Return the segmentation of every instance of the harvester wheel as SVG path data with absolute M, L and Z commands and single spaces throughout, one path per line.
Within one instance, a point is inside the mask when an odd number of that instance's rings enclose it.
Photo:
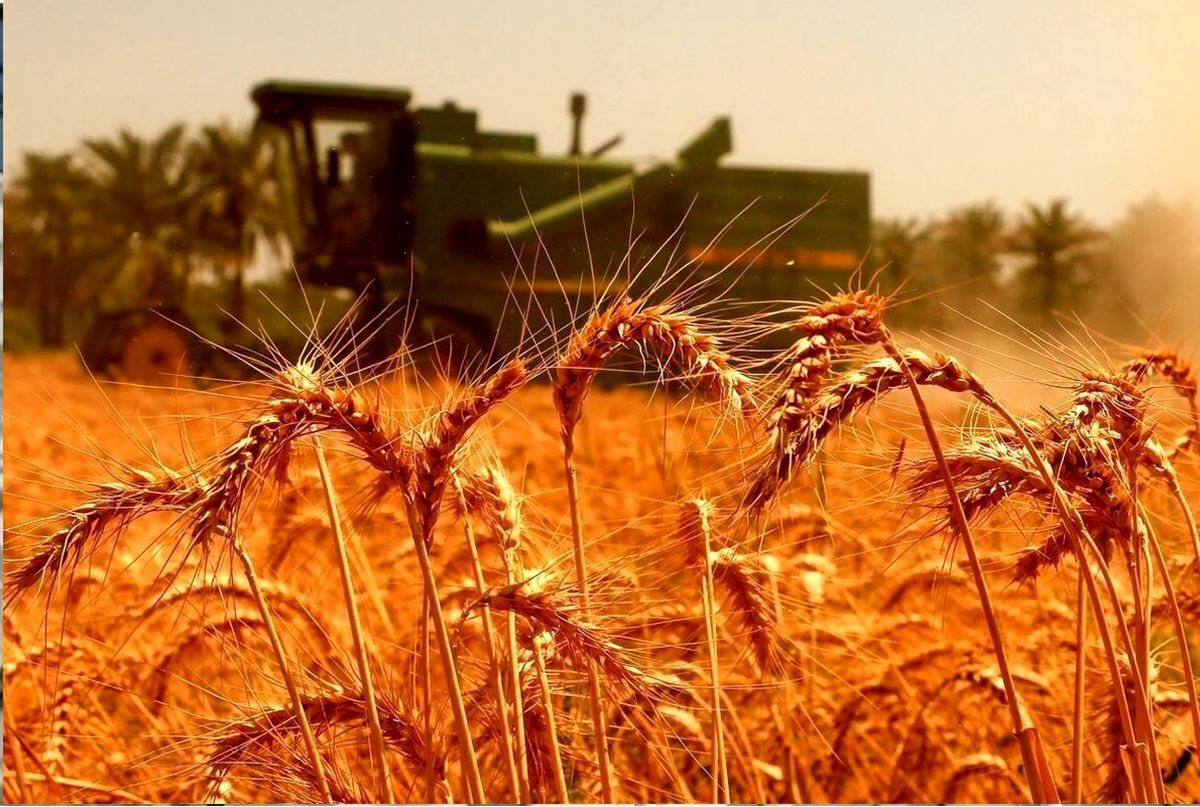
M 159 318 L 149 318 L 128 333 L 121 349 L 117 370 L 119 375 L 125 380 L 156 385 L 177 384 L 194 376 L 192 351 L 194 340 L 186 330 Z

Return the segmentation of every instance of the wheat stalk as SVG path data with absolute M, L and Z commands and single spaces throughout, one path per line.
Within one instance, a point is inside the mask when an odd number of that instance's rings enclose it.
M 372 676 L 371 665 L 362 623 L 360 618 L 350 566 L 347 542 L 343 532 L 336 493 L 319 438 L 313 436 L 318 469 L 324 492 L 330 529 L 333 535 L 345 604 L 350 624 L 353 645 L 363 691 L 364 703 L 370 729 L 371 751 L 374 757 L 381 797 L 389 804 L 395 801 L 390 772 L 384 753 L 384 740 Z
M 485 604 L 481 608 L 481 612 L 489 670 L 495 697 L 505 764 L 514 798 L 519 799 L 521 794 L 520 779 L 510 729 L 509 708 L 503 682 L 494 625 L 490 607 Z M 468 516 L 464 520 L 464 536 L 470 553 L 475 592 L 478 597 L 484 597 L 487 588 L 471 521 Z M 469 510 L 464 489 L 457 475 L 452 470 L 451 477 L 457 502 L 464 513 Z
M 704 499 L 693 499 L 684 503 L 680 515 L 679 532 L 688 553 L 699 564 L 708 653 L 710 688 L 710 711 L 713 728 L 712 797 L 714 803 L 732 800 L 726 756 L 720 692 L 721 688 L 715 610 L 715 580 L 710 525 L 712 505 Z

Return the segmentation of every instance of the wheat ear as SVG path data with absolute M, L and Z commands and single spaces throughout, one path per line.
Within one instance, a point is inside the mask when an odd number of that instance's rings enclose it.
M 491 590 L 478 604 L 489 603 L 493 610 L 509 611 L 525 618 L 535 634 L 549 632 L 564 654 L 573 657 L 583 668 L 593 664 L 610 678 L 634 691 L 643 691 L 647 685 L 646 674 L 629 660 L 624 649 L 601 629 L 582 618 L 581 609 L 562 594 L 555 591 L 541 579 Z M 529 583 L 539 584 L 535 590 L 525 590 Z
M 825 439 L 841 425 L 888 393 L 906 387 L 910 374 L 915 384 L 936 386 L 955 392 L 971 392 L 978 383 L 956 359 L 940 354 L 927 355 L 918 351 L 909 351 L 872 362 L 844 376 L 809 403 L 790 429 L 787 440 L 770 448 L 766 461 L 746 494 L 744 502 L 753 513 L 759 513 L 768 506 L 796 469 L 810 462 Z
M 208 765 L 212 782 L 220 782 L 234 766 L 246 760 L 253 751 L 295 730 L 295 714 L 289 705 L 262 709 L 244 719 L 227 723 L 217 735 Z M 425 743 L 424 736 L 405 709 L 397 702 L 381 697 L 377 704 L 380 713 L 383 735 L 388 745 L 417 768 L 424 766 L 427 758 L 432 759 L 435 771 L 444 785 L 446 764 L 436 750 Z M 303 714 L 318 731 L 327 731 L 339 724 L 361 725 L 367 721 L 366 706 L 362 693 L 337 691 L 321 695 L 306 695 L 302 700 Z
M 516 389 L 528 379 L 528 369 L 520 359 L 510 362 L 482 384 L 474 388 L 457 404 L 443 411 L 430 433 L 419 438 L 412 483 L 404 488 L 406 509 L 414 547 L 421 569 L 426 610 L 432 619 L 462 750 L 467 783 L 473 799 L 478 803 L 487 802 L 473 742 L 450 637 L 443 612 L 430 556 L 430 547 L 445 485 L 458 449 L 472 428 L 488 413 L 496 408 Z M 428 665 L 429 653 L 422 655 Z M 426 675 L 425 692 L 430 689 Z M 428 621 L 423 617 L 423 630 Z
M 1136 383 L 1143 383 L 1151 372 L 1156 373 L 1169 382 L 1188 405 L 1190 421 L 1188 427 L 1172 447 L 1168 457 L 1173 459 L 1177 455 L 1188 450 L 1200 440 L 1200 389 L 1194 367 L 1174 349 L 1145 350 L 1121 367 L 1121 375 Z
M 179 475 L 171 474 L 154 476 L 147 473 L 139 473 L 129 482 L 100 484 L 94 496 L 85 503 L 59 516 L 65 526 L 39 541 L 32 556 L 7 573 L 5 607 L 9 607 L 28 589 L 47 581 L 50 587 L 59 579 L 65 568 L 75 566 L 95 553 L 101 540 L 107 537 L 112 541 L 132 520 L 153 512 L 183 512 L 194 506 L 204 490 Z

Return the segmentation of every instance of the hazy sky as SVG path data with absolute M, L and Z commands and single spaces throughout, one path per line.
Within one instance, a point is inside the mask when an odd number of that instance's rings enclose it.
M 536 131 L 545 150 L 562 151 L 568 142 L 568 92 L 583 89 L 590 97 L 585 146 L 623 132 L 626 156 L 668 156 L 719 113 L 733 117 L 736 162 L 869 170 L 873 177 L 875 212 L 880 215 L 923 214 L 990 197 L 1006 206 L 1063 194 L 1103 223 L 1153 191 L 1174 199 L 1200 190 L 1200 2 L 1163 0 L 1152 2 L 760 2 L 390 2 L 386 0 L 212 0 L 188 3 L 153 0 L 8 0 L 6 11 L 5 161 L 10 168 L 24 149 L 61 149 L 124 125 L 149 134 L 173 121 L 250 120 L 249 87 L 270 76 L 411 87 L 418 102 L 437 103 L 449 97 L 479 110 L 484 127 Z

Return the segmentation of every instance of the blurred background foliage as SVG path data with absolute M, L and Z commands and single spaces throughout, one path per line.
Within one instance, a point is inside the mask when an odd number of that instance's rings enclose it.
M 259 323 L 277 339 L 300 338 L 276 309 L 297 311 L 299 288 L 289 268 L 289 247 L 283 238 L 275 182 L 254 145 L 250 128 L 222 122 L 190 133 L 181 123 L 149 136 L 123 130 L 109 137 L 88 139 L 67 153 L 26 152 L 11 170 L 5 188 L 5 344 L 7 349 L 60 348 L 80 339 L 92 313 L 138 300 L 146 303 L 183 298 L 201 331 L 236 335 L 236 321 Z M 913 330 L 958 329 L 965 321 L 1007 330 L 1018 324 L 1037 328 L 1075 319 L 1102 327 L 1117 339 L 1180 335 L 1190 328 L 1200 257 L 1200 216 L 1194 204 L 1152 197 L 1133 205 L 1107 228 L 1082 217 L 1065 198 L 1028 203 L 1020 210 L 1004 210 L 990 200 L 964 206 L 934 217 L 881 219 L 874 222 L 871 251 L 864 263 L 865 274 L 896 295 L 898 323 Z M 342 311 L 350 302 L 343 292 L 305 290 L 316 304 Z

